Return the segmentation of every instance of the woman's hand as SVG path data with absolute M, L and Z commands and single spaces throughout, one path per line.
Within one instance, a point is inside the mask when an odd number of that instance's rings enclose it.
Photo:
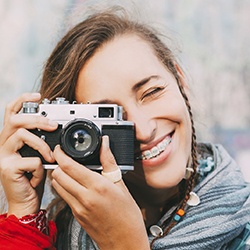
M 57 128 L 57 124 L 51 122 L 46 118 L 38 115 L 22 114 L 19 113 L 22 107 L 22 103 L 27 101 L 36 102 L 42 97 L 37 93 L 32 94 L 24 94 L 16 100 L 7 106 L 4 119 L 4 126 L 0 135 L 0 177 L 6 196 L 8 203 L 8 214 L 13 214 L 19 217 L 29 214 L 39 212 L 44 185 L 45 173 L 40 158 L 32 157 L 22 158 L 19 153 L 18 150 L 25 144 L 39 151 L 46 161 L 53 163 L 54 161 L 53 155 L 48 145 L 40 138 L 28 131 L 28 129 L 33 129 L 37 128 L 49 131 L 53 131 Z
M 75 217 L 81 225 L 101 249 L 149 249 L 149 244 L 141 212 L 139 208 L 128 191 L 122 180 L 114 183 L 98 173 L 91 170 L 74 161 L 69 157 L 57 146 L 54 152 L 55 158 L 59 165 L 52 173 L 53 178 L 52 183 L 54 187 L 59 194 L 70 206 Z M 104 136 L 102 146 L 100 152 L 100 158 L 104 172 L 112 172 L 118 168 L 115 160 L 109 148 L 108 136 Z

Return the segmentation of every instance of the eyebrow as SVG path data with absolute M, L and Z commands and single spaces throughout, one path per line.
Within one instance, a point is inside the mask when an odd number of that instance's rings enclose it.
M 94 102 L 91 102 L 91 104 L 114 104 L 114 101 L 112 101 L 108 99 L 102 99 L 102 100 Z
M 153 79 L 157 79 L 160 77 L 157 75 L 153 75 L 148 77 L 147 77 L 141 80 L 134 85 L 132 89 L 134 91 L 138 91 L 138 89 L 140 89 L 142 87 L 151 80 Z
M 137 91 L 147 83 L 153 79 L 157 79 L 160 77 L 157 75 L 154 75 L 144 78 L 138 82 L 133 86 L 132 91 L 136 92 Z M 95 104 L 113 104 L 114 102 L 108 99 L 104 99 L 100 100 L 92 103 Z

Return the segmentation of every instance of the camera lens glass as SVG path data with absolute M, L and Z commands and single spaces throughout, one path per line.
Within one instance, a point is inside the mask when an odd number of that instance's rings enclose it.
M 84 151 L 88 149 L 91 145 L 92 141 L 92 137 L 91 136 L 86 130 L 80 129 L 79 129 L 72 134 L 71 143 L 73 147 L 74 148 L 78 151 Z
M 95 156 L 99 151 L 101 143 L 101 133 L 99 129 L 96 124 L 89 120 L 85 119 L 76 119 L 71 121 L 66 125 L 61 134 L 61 146 L 65 153 L 75 159 L 84 161 L 86 159 Z

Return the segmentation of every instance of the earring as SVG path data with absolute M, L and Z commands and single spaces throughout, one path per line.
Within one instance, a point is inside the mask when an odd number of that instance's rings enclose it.
M 189 157 L 187 165 L 184 179 L 189 179 L 194 171 L 194 169 L 192 167 L 192 159 L 193 158 Z

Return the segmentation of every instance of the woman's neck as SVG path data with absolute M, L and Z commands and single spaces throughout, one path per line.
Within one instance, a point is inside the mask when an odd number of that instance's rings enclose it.
M 179 196 L 179 187 L 177 186 L 171 188 L 163 189 L 157 189 L 147 186 L 140 187 L 140 186 L 135 184 L 135 183 L 126 182 L 126 184 L 131 194 L 137 203 L 141 210 L 143 215 L 146 226 L 147 227 L 153 224 L 157 223 L 162 216 L 163 211 L 167 210 L 173 206 L 176 202 L 176 198 L 177 200 Z

